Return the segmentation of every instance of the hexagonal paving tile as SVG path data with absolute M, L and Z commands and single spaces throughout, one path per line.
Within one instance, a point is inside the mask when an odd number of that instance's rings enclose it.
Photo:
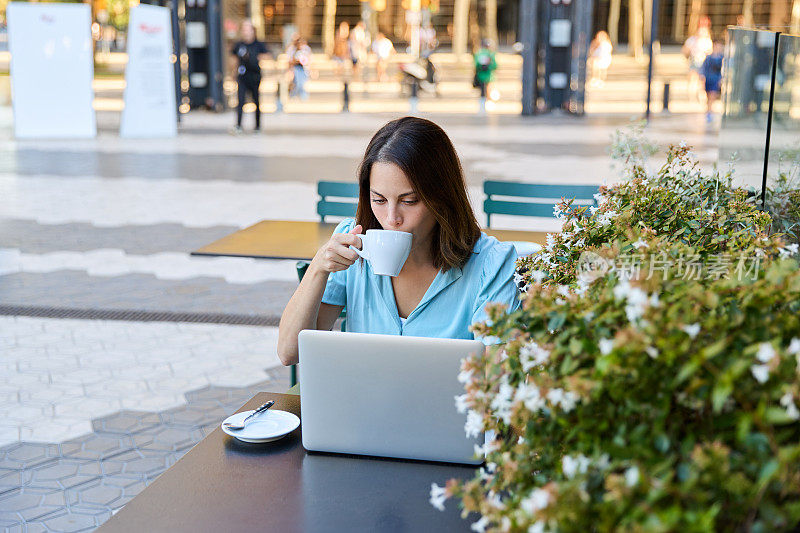
M 124 489 L 116 486 L 104 484 L 101 480 L 94 484 L 81 486 L 76 488 L 79 503 L 110 508 L 114 502 L 121 498 L 124 494 Z
M 137 448 L 143 450 L 176 451 L 187 449 L 193 445 L 201 439 L 202 435 L 200 431 L 196 429 L 189 429 L 182 427 L 177 428 L 168 426 L 164 426 L 154 429 L 141 432 L 132 436 Z
M 58 487 L 64 489 L 72 487 L 95 479 L 102 475 L 101 464 L 97 461 L 89 461 L 66 458 L 60 458 L 55 461 L 35 468 L 27 472 L 30 476 L 26 482 L 26 486 L 37 487 Z
M 120 473 L 131 475 L 138 475 L 143 479 L 157 476 L 166 469 L 168 464 L 167 457 L 170 452 L 153 450 L 132 450 L 104 461 L 102 463 L 112 465 L 116 464 L 122 466 Z
M 61 445 L 62 453 L 66 456 L 83 459 L 104 459 L 125 451 L 130 450 L 133 446 L 133 442 L 131 438 L 126 435 L 106 433 L 102 434 L 94 433 L 81 438 L 66 442 Z
M 71 533 L 75 532 L 92 530 L 98 526 L 98 522 L 94 515 L 75 513 L 70 512 L 53 518 L 48 519 L 43 521 L 45 526 L 52 531 L 58 531 L 66 533 Z
M 0 467 L 14 469 L 19 469 L 30 468 L 48 461 L 52 460 L 60 455 L 59 445 L 49 444 L 21 442 L 0 449 Z
M 191 404 L 184 407 L 170 410 L 162 413 L 162 418 L 167 425 L 174 426 L 183 426 L 185 431 L 186 428 L 195 428 L 218 420 L 222 420 L 228 416 L 227 411 L 220 406 L 209 408 L 205 406 Z
M 95 420 L 91 423 L 96 432 L 101 433 L 131 434 L 146 429 L 154 427 L 162 423 L 162 421 L 158 413 L 153 413 L 124 410 L 109 416 Z
M 68 502 L 62 490 L 58 489 L 53 490 L 49 489 L 29 488 L 25 487 L 7 492 L 0 496 L 0 514 L 7 516 L 15 514 L 24 521 L 33 520 L 58 511 L 66 506 Z

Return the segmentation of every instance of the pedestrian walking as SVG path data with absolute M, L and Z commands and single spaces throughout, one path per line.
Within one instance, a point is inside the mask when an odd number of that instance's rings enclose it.
M 706 95 L 706 122 L 712 122 L 712 105 L 719 99 L 721 91 L 722 74 L 724 55 L 724 45 L 720 42 L 714 43 L 712 53 L 706 57 L 701 67 L 700 74 L 704 81 L 704 88 Z
M 352 58 L 350 51 L 349 39 L 350 29 L 349 25 L 346 21 L 342 21 L 340 24 L 334 39 L 332 58 L 334 61 L 337 75 L 340 76 L 344 73 L 345 65 L 346 63 L 350 63 Z
M 473 81 L 473 86 L 480 89 L 480 112 L 485 112 L 486 100 L 490 90 L 490 84 L 494 78 L 494 72 L 497 66 L 495 55 L 491 47 L 491 43 L 488 39 L 484 39 L 481 44 L 481 48 L 474 54 L 474 63 L 475 71 Z
M 255 131 L 260 131 L 260 120 L 261 112 L 260 108 L 259 89 L 261 81 L 261 70 L 259 61 L 265 58 L 270 52 L 264 43 L 257 40 L 254 27 L 249 20 L 245 20 L 240 27 L 241 40 L 236 42 L 233 46 L 231 52 L 238 59 L 237 74 L 237 94 L 238 98 L 237 107 L 237 120 L 234 132 L 238 134 L 242 132 L 242 125 L 243 109 L 248 93 L 251 97 L 256 107 L 255 116 Z
M 589 58 L 590 72 L 590 86 L 595 87 L 602 87 L 606 79 L 608 69 L 612 61 L 613 46 L 608 34 L 604 31 L 598 31 L 590 45 L 588 54 Z
M 367 66 L 369 49 L 371 42 L 370 36 L 363 21 L 359 21 L 356 25 L 350 32 L 350 51 L 353 68 L 353 78 L 356 79 L 358 77 L 360 69 L 365 69 L 362 71 L 362 79 L 365 75 Z
M 292 74 L 292 78 L 290 94 L 293 96 L 298 96 L 303 100 L 308 100 L 308 95 L 305 86 L 309 76 L 308 71 L 311 60 L 311 50 L 305 39 L 299 36 L 295 36 L 294 40 L 287 50 L 286 54 L 288 61 L 289 68 Z
M 700 70 L 705 58 L 713 51 L 713 42 L 711 38 L 710 29 L 706 26 L 702 26 L 698 28 L 697 33 L 689 37 L 685 42 L 682 48 L 682 52 L 688 62 L 689 71 L 688 74 L 688 91 L 690 98 L 694 98 L 698 102 L 700 99 Z
M 372 44 L 372 49 L 376 56 L 376 73 L 378 81 L 383 81 L 386 75 L 387 65 L 390 59 L 395 52 L 393 44 L 382 32 L 379 32 L 375 40 Z

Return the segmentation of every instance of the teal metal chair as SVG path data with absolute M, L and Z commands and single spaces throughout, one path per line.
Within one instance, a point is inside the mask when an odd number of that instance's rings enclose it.
M 342 217 L 355 217 L 359 193 L 359 188 L 357 183 L 321 181 L 317 185 L 317 189 L 320 199 L 317 204 L 317 213 L 320 217 L 321 222 L 325 222 L 325 218 L 329 216 Z
M 484 181 L 484 188 L 485 198 L 484 205 L 487 227 L 491 227 L 491 215 L 497 214 L 521 216 L 554 217 L 553 206 L 562 198 L 574 198 L 579 205 L 597 205 L 594 195 L 599 192 L 599 187 L 591 185 L 567 185 L 539 184 L 499 181 Z
M 358 183 L 352 183 L 320 181 L 316 187 L 320 198 L 317 204 L 317 213 L 320 217 L 321 222 L 325 223 L 325 218 L 329 216 L 342 217 L 354 217 L 356 213 L 359 192 Z M 309 266 L 309 261 L 297 261 L 296 266 L 298 280 L 302 280 Z M 290 371 L 290 382 L 293 387 L 297 382 L 297 365 L 292 365 Z M 342 317 L 341 330 L 346 332 L 346 310 L 343 309 L 340 318 Z

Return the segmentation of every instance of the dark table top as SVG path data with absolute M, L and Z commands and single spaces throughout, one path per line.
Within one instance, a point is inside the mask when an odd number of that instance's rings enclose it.
M 428 502 L 431 483 L 442 485 L 450 478 L 472 478 L 475 467 L 438 463 L 385 459 L 348 455 L 309 453 L 302 448 L 300 427 L 282 440 L 263 444 L 249 444 L 238 441 L 217 428 L 100 528 L 101 533 L 179 531 L 196 532 L 281 531 L 467 531 L 477 515 L 461 520 L 456 501 L 448 501 L 444 513 L 437 510 Z M 282 409 L 300 416 L 300 396 L 262 392 L 250 399 L 240 410 L 252 409 L 270 399 L 276 399 L 275 409 Z

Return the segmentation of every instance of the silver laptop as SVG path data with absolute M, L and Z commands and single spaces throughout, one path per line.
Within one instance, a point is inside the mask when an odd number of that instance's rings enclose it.
M 454 397 L 464 393 L 463 386 L 457 379 L 461 361 L 465 356 L 484 350 L 484 345 L 479 341 L 304 330 L 299 333 L 299 378 L 301 393 L 302 443 L 306 450 L 472 464 L 480 464 L 483 460 L 474 457 L 474 444 L 483 444 L 483 437 L 467 439 L 464 428 L 466 416 L 456 410 Z

